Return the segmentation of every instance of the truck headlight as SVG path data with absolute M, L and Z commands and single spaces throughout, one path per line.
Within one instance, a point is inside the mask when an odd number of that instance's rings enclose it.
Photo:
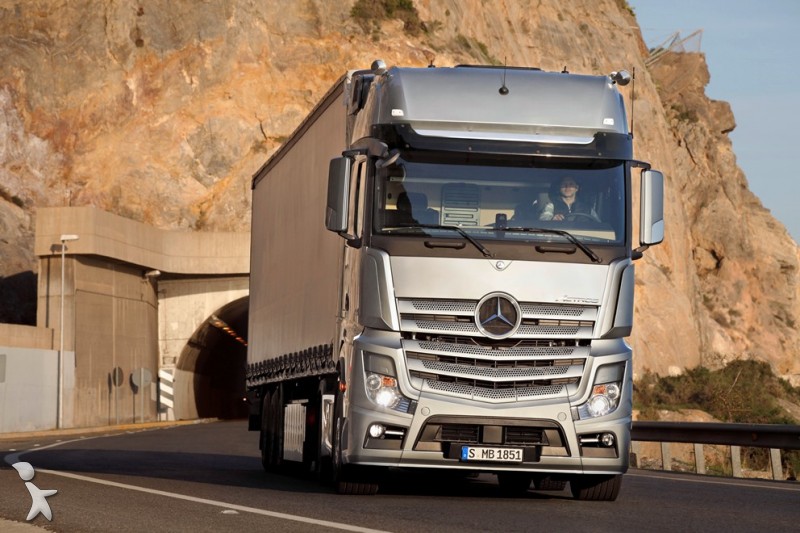
M 620 387 L 618 383 L 609 383 L 609 384 L 594 385 L 590 398 L 583 406 L 579 407 L 579 414 L 581 419 L 593 418 L 608 415 L 617 409 L 620 393 Z
M 624 374 L 624 365 L 604 365 L 598 372 L 595 379 L 601 382 L 594 385 L 590 396 L 586 403 L 578 407 L 578 413 L 581 420 L 599 417 L 608 415 L 614 412 L 618 407 L 621 394 L 621 381 Z M 602 382 L 613 376 L 614 381 Z
M 395 408 L 399 403 L 401 398 L 396 379 L 392 377 L 374 373 L 369 373 L 366 378 L 366 386 L 368 395 L 371 400 L 382 407 Z
M 388 356 L 364 352 L 364 370 L 365 388 L 369 399 L 379 406 L 403 413 L 413 413 L 416 403 L 402 394 L 398 385 L 396 368 L 392 359 Z

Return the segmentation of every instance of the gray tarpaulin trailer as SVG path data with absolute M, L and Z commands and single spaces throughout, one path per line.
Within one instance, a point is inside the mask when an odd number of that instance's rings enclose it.
M 506 492 L 570 487 L 576 499 L 615 500 L 628 462 L 632 403 L 631 350 L 626 341 L 633 323 L 634 260 L 663 239 L 663 176 L 634 158 L 620 86 L 631 79 L 624 71 L 600 77 L 508 67 L 388 68 L 377 60 L 369 70 L 348 72 L 333 87 L 288 140 L 254 176 L 247 383 L 251 406 L 250 429 L 259 431 L 264 469 L 275 470 L 290 462 L 323 472 L 341 493 L 374 494 L 387 467 L 493 472 Z M 632 204 L 636 189 L 640 206 L 638 243 L 634 243 Z

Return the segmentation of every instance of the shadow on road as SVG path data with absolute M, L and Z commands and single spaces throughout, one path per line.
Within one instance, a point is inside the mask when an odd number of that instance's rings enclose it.
M 265 473 L 261 465 L 256 433 L 247 432 L 246 421 L 234 420 L 156 430 L 127 432 L 109 436 L 78 438 L 51 447 L 20 452 L 20 459 L 32 463 L 37 470 L 45 469 L 69 472 L 116 481 L 129 477 L 182 481 L 254 489 L 302 493 L 332 493 L 334 488 L 320 482 L 315 474 L 288 468 L 283 473 Z M 473 475 L 432 470 L 416 470 L 390 469 L 381 475 L 379 495 L 496 498 L 508 498 L 499 488 L 493 475 Z M 568 492 L 540 492 L 531 490 L 517 497 L 536 499 L 567 499 Z M 0 467 L 11 468 L 3 461 Z

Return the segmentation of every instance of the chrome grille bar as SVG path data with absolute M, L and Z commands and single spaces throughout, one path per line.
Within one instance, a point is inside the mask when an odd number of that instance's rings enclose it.
M 481 333 L 475 323 L 474 318 L 477 301 L 449 300 L 398 299 L 398 305 L 402 331 L 416 333 L 441 334 L 471 337 L 480 337 Z M 597 308 L 589 306 L 525 303 L 521 303 L 522 323 L 514 338 L 523 338 L 586 339 L 591 338 L 595 320 L 597 316 Z
M 402 331 L 411 335 L 402 341 L 412 385 L 420 390 L 490 402 L 506 402 L 554 397 L 574 393 L 579 387 L 590 351 L 587 341 L 591 339 L 599 308 L 592 306 L 566 305 L 523 302 L 519 304 L 522 315 L 522 322 L 513 337 L 500 340 L 485 338 L 475 323 L 476 301 L 460 300 L 398 299 Z
M 440 376 L 448 376 L 468 378 L 480 378 L 497 382 L 540 379 L 571 378 L 580 378 L 583 371 L 583 365 L 571 365 L 499 368 L 493 368 L 482 366 L 472 366 L 433 361 L 408 359 L 408 364 L 411 371 L 434 373 Z
M 590 350 L 585 346 L 530 346 L 522 345 L 505 348 L 495 348 L 491 346 L 478 345 L 470 342 L 461 344 L 452 342 L 410 341 L 405 341 L 405 348 L 410 351 L 439 354 L 463 355 L 473 357 L 477 359 L 490 359 L 495 360 L 504 359 L 525 360 L 546 358 L 550 359 L 573 358 L 583 358 L 588 356 Z

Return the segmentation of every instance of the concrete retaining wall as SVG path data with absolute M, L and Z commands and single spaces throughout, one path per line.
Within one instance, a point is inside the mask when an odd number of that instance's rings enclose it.
M 45 349 L 8 347 L 0 346 L 0 433 L 31 431 L 57 428 L 58 398 L 58 351 Z M 74 353 L 65 351 L 64 366 L 64 395 L 70 395 L 74 387 Z

